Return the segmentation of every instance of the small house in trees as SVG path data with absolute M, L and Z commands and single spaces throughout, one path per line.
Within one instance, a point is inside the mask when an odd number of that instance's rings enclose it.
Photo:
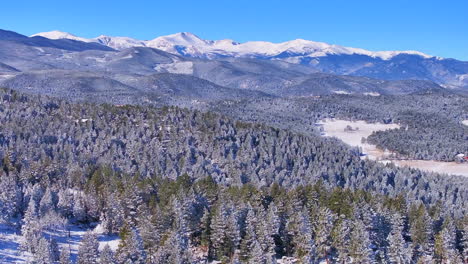
M 455 156 L 455 161 L 458 163 L 468 162 L 468 155 L 462 154 L 464 153 L 460 153 Z

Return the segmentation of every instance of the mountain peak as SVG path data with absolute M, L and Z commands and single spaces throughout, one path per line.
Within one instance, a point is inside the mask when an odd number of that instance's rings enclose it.
M 76 36 L 70 33 L 57 30 L 53 30 L 53 31 L 37 33 L 38 34 L 31 35 L 31 37 L 40 36 L 40 37 L 44 37 L 50 39 L 56 39 L 54 40 L 61 39 L 68 39 L 80 41 L 85 42 L 92 42 L 88 39 Z

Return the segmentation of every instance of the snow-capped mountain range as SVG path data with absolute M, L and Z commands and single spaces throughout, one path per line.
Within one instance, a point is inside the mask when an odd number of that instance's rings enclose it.
M 400 54 L 416 55 L 425 58 L 432 58 L 432 56 L 416 51 L 371 51 L 363 49 L 347 47 L 300 39 L 279 43 L 275 43 L 263 41 L 253 41 L 241 43 L 229 39 L 219 40 L 204 40 L 191 33 L 185 32 L 164 36 L 158 37 L 152 40 L 139 40 L 127 37 L 115 37 L 102 35 L 98 37 L 89 39 L 76 36 L 67 32 L 55 31 L 49 31 L 35 34 L 31 36 L 41 36 L 50 39 L 69 39 L 86 42 L 95 42 L 112 48 L 118 50 L 134 47 L 145 47 L 156 48 L 168 52 L 181 55 L 200 58 L 233 57 L 263 57 L 272 58 L 276 57 L 289 62 L 297 63 L 299 58 L 310 57 L 308 58 L 321 57 L 331 55 L 363 55 L 384 60 L 388 60 Z

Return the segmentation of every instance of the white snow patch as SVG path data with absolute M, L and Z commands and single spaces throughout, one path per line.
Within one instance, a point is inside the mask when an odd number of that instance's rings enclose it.
M 0 225 L 0 263 L 27 263 L 28 259 L 31 255 L 23 253 L 19 248 L 23 237 L 11 227 L 4 225 Z M 69 225 L 62 229 L 52 232 L 47 232 L 46 235 L 54 238 L 57 242 L 60 249 L 69 249 L 71 253 L 71 259 L 75 262 L 77 255 L 79 246 L 84 236 L 89 229 L 74 225 Z M 112 251 L 116 251 L 120 242 L 120 238 L 115 235 L 110 236 L 104 234 L 102 229 L 99 224 L 93 231 L 97 234 L 99 243 L 99 250 L 101 250 L 108 244 Z
M 380 94 L 376 92 L 367 92 L 365 93 L 364 94 L 364 95 L 371 96 L 380 96 Z
M 189 74 L 189 75 L 193 74 L 193 62 L 189 61 L 183 61 L 181 62 L 177 62 L 166 64 L 161 64 L 157 65 L 154 69 L 157 71 L 165 71 L 170 73 L 183 74 Z
M 0 224 L 0 263 L 26 263 L 27 256 L 22 255 L 19 250 L 20 242 L 22 238 L 15 230 L 15 229 L 11 227 L 6 225 Z
M 43 53 L 45 52 L 43 48 L 38 47 L 34 47 L 35 49 Z
M 468 120 L 463 120 L 462 123 L 463 125 L 468 126 Z
M 337 90 L 333 91 L 333 93 L 337 94 L 348 95 L 352 93 L 349 92 L 340 90 Z

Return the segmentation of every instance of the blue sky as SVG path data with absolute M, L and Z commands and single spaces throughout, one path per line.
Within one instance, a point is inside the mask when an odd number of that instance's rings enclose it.
M 229 38 L 242 42 L 253 40 L 263 40 L 277 42 L 300 38 L 374 50 L 417 50 L 433 55 L 455 58 L 468 61 L 468 0 L 447 0 L 443 1 L 429 0 L 371 0 L 354 1 L 350 0 L 301 0 L 273 0 L 265 1 L 245 0 L 225 1 L 203 0 L 151 1 L 135 0 L 129 1 L 85 0 L 77 1 L 59 0 L 17 1 L 2 1 L 0 8 L 0 28 L 11 30 L 27 35 L 44 31 L 57 30 L 66 31 L 82 37 L 95 37 L 101 34 L 117 36 L 128 36 L 140 39 L 151 39 L 155 37 L 184 31 L 193 33 L 205 39 L 220 39 Z

